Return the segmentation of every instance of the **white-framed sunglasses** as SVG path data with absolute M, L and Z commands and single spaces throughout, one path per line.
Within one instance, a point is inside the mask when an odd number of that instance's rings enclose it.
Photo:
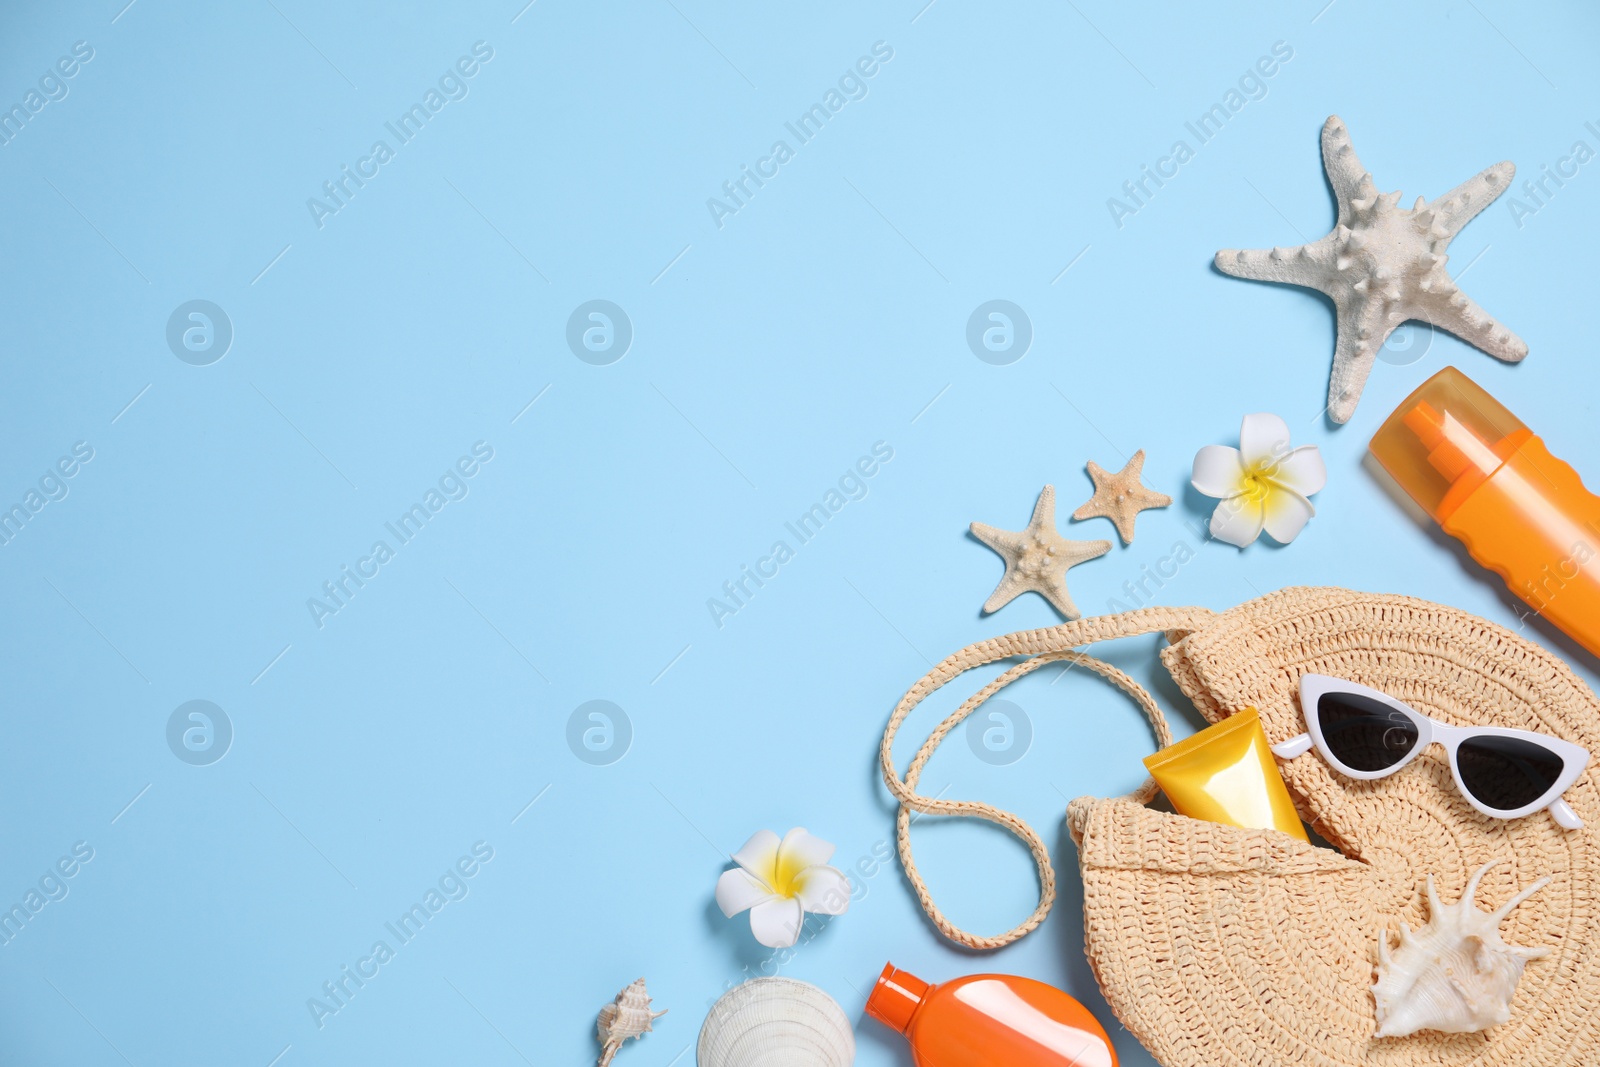
M 1301 706 L 1309 732 L 1271 747 L 1280 760 L 1294 759 L 1314 746 L 1326 762 L 1345 776 L 1361 780 L 1381 779 L 1399 771 L 1436 741 L 1446 749 L 1452 776 L 1460 792 L 1478 812 L 1500 819 L 1517 819 L 1547 807 L 1557 823 L 1567 829 L 1581 829 L 1583 822 L 1562 796 L 1588 764 L 1591 754 L 1578 744 L 1532 731 L 1492 727 L 1464 727 L 1441 722 L 1380 691 L 1327 675 L 1305 674 L 1300 681 Z

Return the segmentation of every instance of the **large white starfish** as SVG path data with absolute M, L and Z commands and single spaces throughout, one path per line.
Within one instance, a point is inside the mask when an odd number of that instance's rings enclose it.
M 1341 424 L 1351 418 L 1380 347 L 1396 327 L 1409 318 L 1428 322 L 1505 361 L 1518 362 L 1528 353 L 1528 345 L 1461 292 L 1445 270 L 1445 248 L 1462 228 L 1507 189 L 1516 169 L 1510 161 L 1491 166 L 1431 203 L 1419 197 L 1412 209 L 1399 209 L 1400 191 L 1381 195 L 1352 148 L 1346 126 L 1337 115 L 1324 124 L 1321 140 L 1324 165 L 1339 205 L 1335 230 L 1313 244 L 1268 250 L 1222 250 L 1214 257 L 1217 268 L 1236 277 L 1301 285 L 1320 290 L 1335 302 L 1337 334 L 1327 410 Z
M 1062 538 L 1054 527 L 1054 486 L 1045 485 L 1028 527 L 1022 532 L 1003 531 L 983 523 L 971 523 L 971 533 L 1005 559 L 1005 572 L 1000 582 L 982 608 L 985 613 L 994 612 L 1023 592 L 1036 591 L 1047 600 L 1068 620 L 1078 619 L 1080 614 L 1072 599 L 1065 580 L 1066 571 L 1073 566 L 1105 554 L 1112 547 L 1109 540 L 1078 541 Z

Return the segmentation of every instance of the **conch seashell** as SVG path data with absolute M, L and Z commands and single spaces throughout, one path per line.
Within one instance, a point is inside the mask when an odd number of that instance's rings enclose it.
M 1479 1031 L 1508 1021 L 1512 999 L 1527 961 L 1549 955 L 1551 947 L 1526 948 L 1504 944 L 1497 928 L 1513 909 L 1552 880 L 1542 877 L 1490 914 L 1477 909 L 1473 897 L 1483 875 L 1500 860 L 1494 860 L 1480 868 L 1470 879 L 1459 902 L 1451 907 L 1440 903 L 1431 873 L 1426 884 L 1430 918 L 1426 926 L 1415 932 L 1402 922 L 1398 946 L 1391 951 L 1389 931 L 1379 933 L 1377 979 L 1374 987 L 1378 1038 L 1406 1036 L 1425 1029 L 1455 1033 Z
M 798 980 L 773 977 L 750 980 L 727 992 L 711 1009 L 700 1032 L 697 1053 L 698 1067 L 851 1067 L 856 1047 L 851 1024 L 839 1005 L 821 989 Z
M 651 999 L 648 995 L 644 978 L 640 978 L 621 991 L 614 1000 L 601 1008 L 597 1018 L 597 1035 L 603 1049 L 597 1067 L 608 1067 L 624 1041 L 629 1038 L 637 1039 L 651 1030 L 654 1019 L 666 1014 L 666 1010 L 655 1012 L 650 1011 Z

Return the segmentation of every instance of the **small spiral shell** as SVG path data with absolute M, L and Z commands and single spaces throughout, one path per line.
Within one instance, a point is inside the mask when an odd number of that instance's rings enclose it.
M 644 978 L 640 978 L 621 991 L 614 1000 L 601 1008 L 597 1018 L 597 1035 L 603 1049 L 597 1067 L 608 1067 L 625 1040 L 629 1038 L 637 1039 L 652 1029 L 653 1020 L 665 1014 L 665 1010 L 657 1012 L 650 1011 L 651 999 L 648 995 Z

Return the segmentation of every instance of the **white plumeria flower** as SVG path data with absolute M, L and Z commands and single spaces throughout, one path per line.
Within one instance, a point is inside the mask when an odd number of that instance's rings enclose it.
M 826 865 L 836 847 L 801 828 L 793 828 L 781 839 L 771 830 L 757 831 L 733 857 L 738 866 L 720 875 L 714 897 L 727 918 L 749 909 L 752 933 L 761 944 L 773 948 L 785 948 L 797 943 L 805 912 L 834 915 L 847 911 L 851 893 L 848 879 L 840 870 Z
M 1246 414 L 1241 425 L 1239 449 L 1218 445 L 1205 445 L 1195 456 L 1191 483 L 1201 494 L 1222 499 L 1210 519 L 1210 533 L 1218 539 L 1242 548 L 1255 541 L 1264 529 L 1275 540 L 1286 544 L 1292 541 L 1315 513 L 1308 497 L 1324 488 L 1328 474 L 1319 449 L 1313 444 L 1291 449 L 1289 428 L 1282 418 L 1268 413 Z

